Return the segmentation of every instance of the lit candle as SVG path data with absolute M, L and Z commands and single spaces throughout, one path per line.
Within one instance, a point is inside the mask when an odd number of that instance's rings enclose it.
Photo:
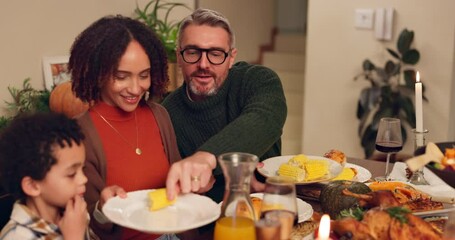
M 416 112 L 415 110 L 416 116 L 416 131 L 419 132 L 423 132 L 423 118 L 422 99 L 422 84 L 420 81 L 420 75 L 418 71 L 416 74 L 415 93 L 415 98 Z
M 316 240 L 329 240 L 330 232 L 330 216 L 326 214 L 324 214 L 321 219 L 319 224 L 318 235 Z

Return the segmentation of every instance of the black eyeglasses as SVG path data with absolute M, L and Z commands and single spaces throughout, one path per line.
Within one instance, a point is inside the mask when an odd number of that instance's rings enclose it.
M 222 51 L 224 50 L 217 49 L 213 49 L 191 48 L 187 48 L 179 52 L 182 56 L 184 61 L 187 63 L 193 64 L 197 62 L 201 59 L 203 51 L 204 53 L 205 51 L 207 59 L 210 63 L 216 65 L 220 65 L 224 63 L 231 50 L 231 49 L 227 52 Z

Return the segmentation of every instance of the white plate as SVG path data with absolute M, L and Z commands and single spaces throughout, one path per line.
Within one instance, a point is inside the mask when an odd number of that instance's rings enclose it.
M 352 181 L 365 182 L 371 179 L 372 175 L 370 171 L 365 168 L 362 167 L 354 164 L 348 163 L 346 163 L 344 167 L 353 168 L 357 170 L 357 174 L 352 180 Z
M 298 223 L 300 223 L 306 221 L 312 217 L 313 213 L 313 209 L 311 205 L 302 200 L 298 198 L 297 199 L 297 203 L 298 219 Z M 263 193 L 253 193 L 249 195 L 252 197 L 256 197 L 262 199 L 263 197 Z M 222 202 L 221 202 L 218 204 L 221 209 Z
M 313 209 L 311 205 L 302 200 L 298 198 L 297 199 L 297 205 L 298 219 L 298 223 L 300 223 L 306 221 L 312 217 L 313 213 Z M 249 195 L 252 197 L 257 197 L 262 199 L 263 197 L 263 193 L 253 193 Z
M 267 160 L 262 161 L 263 165 L 262 167 L 258 167 L 258 172 L 262 175 L 266 177 L 277 176 L 277 172 L 281 164 L 288 162 L 291 158 L 296 155 L 288 155 L 286 156 L 281 156 L 265 159 Z M 308 156 L 307 154 L 308 159 L 323 160 L 327 161 L 329 165 L 329 173 L 323 178 L 318 179 L 309 181 L 295 182 L 299 185 L 308 184 L 327 181 L 339 175 L 343 171 L 343 166 L 339 163 L 331 159 L 319 156 Z
M 205 196 L 190 193 L 178 196 L 177 200 L 174 205 L 153 212 L 149 211 L 147 193 L 154 190 L 142 190 L 127 193 L 127 198 L 122 199 L 118 197 L 110 198 L 102 208 L 103 213 L 113 222 L 119 225 L 137 230 L 143 232 L 160 234 L 171 233 L 176 233 L 199 227 L 215 221 L 220 216 L 220 207 L 212 200 Z

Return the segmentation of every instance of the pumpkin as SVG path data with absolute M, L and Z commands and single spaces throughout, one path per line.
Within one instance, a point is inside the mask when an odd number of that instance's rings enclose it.
M 358 205 L 358 201 L 355 197 L 343 195 L 342 190 L 347 189 L 353 193 L 362 194 L 371 192 L 371 190 L 366 184 L 359 182 L 344 180 L 336 180 L 330 182 L 326 185 L 322 187 L 321 192 L 319 199 L 321 203 L 321 210 L 325 213 L 329 214 L 332 219 L 336 219 L 341 211 Z
M 73 118 L 78 115 L 88 110 L 89 104 L 84 102 L 75 96 L 73 92 L 71 87 L 72 85 L 70 81 L 69 81 L 56 85 L 51 92 L 49 100 L 49 106 L 51 111 L 55 112 L 62 113 L 68 117 Z

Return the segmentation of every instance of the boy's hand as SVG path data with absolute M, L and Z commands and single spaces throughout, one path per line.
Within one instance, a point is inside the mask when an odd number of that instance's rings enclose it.
M 64 213 L 58 224 L 59 227 L 65 240 L 76 239 L 80 240 L 84 238 L 85 233 L 88 226 L 88 218 L 87 205 L 84 199 L 81 196 L 77 195 L 67 203 Z

